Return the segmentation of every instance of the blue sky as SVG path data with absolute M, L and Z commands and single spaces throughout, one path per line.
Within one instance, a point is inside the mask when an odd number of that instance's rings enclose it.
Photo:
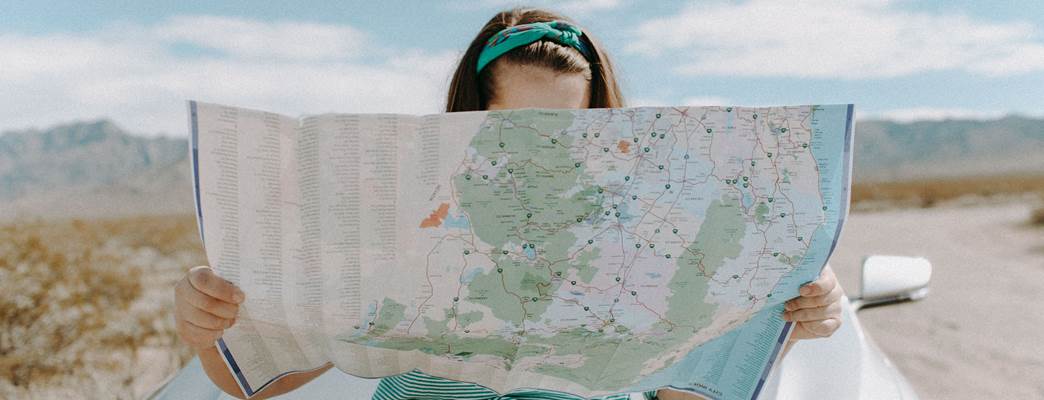
M 347 1 L 252 2 L 150 1 L 104 3 L 15 1 L 0 6 L 0 131 L 47 126 L 74 120 L 108 117 L 135 133 L 185 135 L 184 100 L 189 98 L 266 109 L 292 115 L 332 111 L 430 113 L 439 112 L 448 74 L 460 53 L 483 23 L 499 9 L 525 3 L 563 11 L 605 44 L 620 69 L 622 83 L 631 105 L 693 104 L 771 105 L 817 103 L 856 103 L 859 116 L 894 119 L 995 118 L 1009 113 L 1044 116 L 1044 2 L 908 1 L 821 2 L 817 5 L 771 1 L 725 2 L 631 2 L 619 0 L 528 2 L 488 0 L 463 2 Z

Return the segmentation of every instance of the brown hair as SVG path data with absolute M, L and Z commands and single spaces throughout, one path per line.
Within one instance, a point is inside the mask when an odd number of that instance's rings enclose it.
M 624 107 L 624 100 L 617 83 L 612 64 L 600 43 L 585 30 L 580 39 L 591 51 L 591 60 L 586 59 L 577 49 L 548 40 L 539 40 L 528 45 L 515 48 L 500 56 L 483 69 L 481 73 L 476 73 L 477 61 L 482 50 L 489 38 L 504 29 L 515 25 L 560 20 L 579 26 L 569 18 L 547 10 L 528 8 L 514 8 L 497 14 L 486 23 L 471 43 L 459 63 L 451 81 L 447 98 L 446 112 L 486 110 L 490 100 L 495 97 L 492 72 L 496 64 L 502 61 L 518 65 L 529 65 L 547 68 L 558 73 L 583 73 L 590 83 L 590 108 Z

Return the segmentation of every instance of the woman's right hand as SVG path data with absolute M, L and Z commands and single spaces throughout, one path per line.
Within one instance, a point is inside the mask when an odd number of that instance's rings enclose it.
M 244 293 L 230 282 L 216 275 L 209 266 L 198 266 L 191 269 L 175 286 L 175 312 L 176 330 L 182 341 L 198 352 L 215 346 L 215 341 L 222 336 L 223 332 L 234 324 L 240 304 L 245 298 Z

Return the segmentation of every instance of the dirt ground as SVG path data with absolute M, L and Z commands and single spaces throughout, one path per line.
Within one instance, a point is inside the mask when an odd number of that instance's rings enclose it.
M 860 313 L 860 318 L 869 334 L 899 367 L 923 399 L 972 399 L 993 398 L 1016 399 L 1044 398 L 1044 267 L 1044 226 L 1033 226 L 1029 223 L 1032 210 L 1041 206 L 1039 199 L 1028 197 L 997 203 L 952 202 L 929 208 L 902 209 L 851 214 L 831 262 L 848 296 L 858 296 L 860 263 L 868 253 L 927 257 L 934 265 L 930 295 L 922 301 L 869 309 Z

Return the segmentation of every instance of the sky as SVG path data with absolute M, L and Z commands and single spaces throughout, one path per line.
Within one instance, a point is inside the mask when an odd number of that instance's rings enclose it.
M 484 23 L 499 10 L 521 5 L 549 8 L 573 18 L 589 34 L 602 41 L 616 65 L 628 105 L 770 105 L 855 103 L 858 117 L 904 121 L 953 118 L 993 119 L 1010 114 L 1044 117 L 1044 1 L 871 1 L 791 2 L 764 0 L 736 2 L 644 2 L 617 0 L 539 1 L 480 0 L 448 2 L 422 1 L 127 1 L 98 2 L 4 0 L 0 5 L 0 131 L 47 127 L 79 120 L 109 118 L 128 131 L 145 135 L 185 136 L 188 128 L 185 100 L 193 99 L 297 115 L 330 112 L 384 112 L 424 114 L 441 112 L 450 73 L 464 49 Z

